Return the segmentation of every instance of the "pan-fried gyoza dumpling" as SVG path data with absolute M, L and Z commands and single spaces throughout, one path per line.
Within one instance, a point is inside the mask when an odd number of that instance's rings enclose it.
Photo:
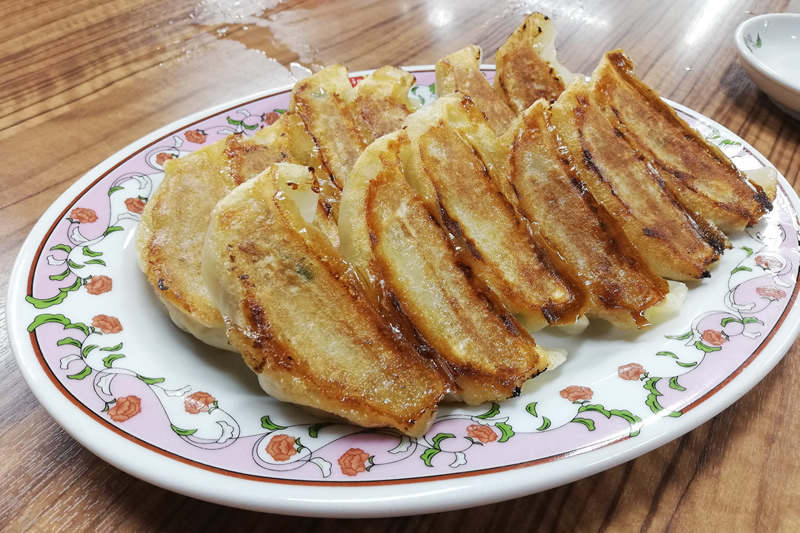
M 405 177 L 440 224 L 447 229 L 461 262 L 470 268 L 471 273 L 486 282 L 507 309 L 513 313 L 528 330 L 536 330 L 548 325 L 574 325 L 582 316 L 586 301 L 586 294 L 573 270 L 557 267 L 538 234 L 525 220 L 518 217 L 513 206 L 502 193 L 507 180 L 504 176 L 496 181 L 488 169 L 493 163 L 484 160 L 486 153 L 499 153 L 498 140 L 485 123 L 483 116 L 467 98 L 447 95 L 410 116 L 407 121 L 406 130 L 411 143 L 405 167 Z
M 279 399 L 328 412 L 362 426 L 373 427 L 389 426 L 412 436 L 422 435 L 433 421 L 437 404 L 449 389 L 449 378 L 433 364 L 390 330 L 364 296 L 358 279 L 324 234 L 308 221 L 314 217 L 317 193 L 314 177 L 305 167 L 278 163 L 234 190 L 213 209 L 203 256 L 203 278 L 228 325 L 227 337 L 255 373 L 266 392 Z
M 346 182 L 348 173 L 365 147 L 375 139 L 400 127 L 407 116 L 415 110 L 414 104 L 409 98 L 408 93 L 415 80 L 414 76 L 398 68 L 387 66 L 381 68 L 366 77 L 353 87 L 348 76 L 348 70 L 342 65 L 332 65 L 297 83 L 293 90 L 290 108 L 301 116 L 318 147 L 322 158 L 330 170 L 338 187 L 342 188 Z
M 137 250 L 140 266 L 157 296 L 166 307 L 172 320 L 182 329 L 214 347 L 232 350 L 225 335 L 225 326 L 221 316 L 201 279 L 201 254 L 211 211 L 216 204 L 238 185 L 251 178 L 272 163 L 284 161 L 313 167 L 322 183 L 328 174 L 315 154 L 314 145 L 298 116 L 289 113 L 283 115 L 279 120 L 248 139 L 238 135 L 232 135 L 178 159 L 167 162 L 164 179 L 146 205 L 137 232 Z M 322 192 L 334 190 L 336 198 L 319 202 L 317 222 L 331 238 L 337 236 L 335 221 L 326 215 L 331 212 L 323 204 L 338 203 L 338 189 L 322 184 Z
M 450 369 L 457 387 L 457 396 L 470 405 L 505 399 L 518 394 L 524 382 L 546 369 L 550 361 L 547 353 L 536 345 L 529 335 L 476 278 L 470 279 L 458 263 L 444 230 L 428 210 L 423 199 L 416 195 L 405 179 L 401 151 L 410 149 L 409 137 L 402 130 L 383 137 L 371 144 L 361 156 L 351 172 L 343 191 L 340 215 L 340 238 L 342 254 L 357 270 L 370 288 L 372 300 L 399 330 L 416 339 L 422 350 L 427 350 Z
M 655 161 L 667 186 L 687 210 L 698 213 L 724 231 L 740 231 L 752 224 L 772 208 L 771 201 L 774 197 L 774 184 L 765 184 L 772 197 L 758 184 L 748 180 L 722 152 L 718 147 L 710 143 L 679 117 L 675 111 L 635 75 L 632 63 L 620 49 L 606 53 L 592 76 L 592 98 L 633 145 L 644 152 Z
M 620 328 L 645 327 L 655 307 L 661 305 L 668 293 L 668 283 L 655 274 L 628 239 L 616 221 L 577 178 L 571 168 L 562 162 L 558 144 L 549 119 L 549 106 L 543 98 L 524 111 L 516 126 L 512 127 L 503 139 L 503 144 L 509 147 L 509 177 L 518 198 L 517 208 L 529 219 L 536 222 L 542 235 L 567 263 L 579 272 L 590 294 L 590 307 L 586 314 L 605 319 Z
M 729 244 L 726 237 L 713 225 L 697 214 L 690 214 L 681 206 L 667 187 L 656 165 L 626 142 L 624 135 L 609 122 L 600 108 L 591 101 L 588 85 L 580 80 L 571 84 L 552 107 L 552 121 L 576 171 L 576 176 L 588 189 L 596 200 L 617 220 L 627 237 L 637 248 L 652 269 L 662 277 L 678 281 L 697 279 L 709 276 L 709 269 L 718 259 L 720 254 Z
M 435 66 L 437 92 L 439 96 L 448 96 L 457 93 L 463 96 L 468 96 L 485 115 L 491 128 L 499 135 L 505 131 L 515 118 L 515 114 L 502 95 L 492 87 L 480 69 L 481 59 L 481 49 L 475 45 L 470 45 L 439 60 Z
M 495 55 L 496 71 L 494 86 L 514 112 L 520 114 L 541 97 L 553 103 L 575 76 L 558 62 L 555 48 L 556 30 L 555 25 L 549 17 L 538 12 L 529 15 L 526 19 L 497 51 Z

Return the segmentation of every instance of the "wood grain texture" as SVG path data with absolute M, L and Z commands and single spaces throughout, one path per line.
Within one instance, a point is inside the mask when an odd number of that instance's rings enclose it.
M 734 130 L 768 158 L 797 190 L 800 173 L 800 124 L 780 112 L 748 79 L 737 60 L 732 35 L 736 25 L 755 14 L 787 10 L 788 1 L 747 2 L 740 0 L 610 2 L 482 2 L 478 0 L 402 1 L 357 0 L 348 2 L 253 0 L 175 0 L 168 4 L 151 0 L 80 0 L 69 2 L 6 0 L 0 6 L 4 26 L 0 49 L 0 239 L 0 294 L 7 294 L 9 272 L 23 240 L 45 209 L 87 170 L 145 134 L 193 112 L 259 91 L 291 83 L 288 67 L 293 61 L 315 69 L 338 61 L 355 70 L 389 64 L 428 64 L 469 43 L 482 45 L 486 62 L 528 11 L 539 10 L 553 16 L 559 29 L 558 54 L 567 68 L 589 73 L 605 50 L 622 47 L 634 61 L 638 73 L 662 95 L 698 111 Z M 236 510 L 174 494 L 133 478 L 98 459 L 68 436 L 37 403 L 14 363 L 6 333 L 4 300 L 0 312 L 0 531 L 208 531 L 236 529 L 306 532 L 380 530 L 398 532 L 517 530 L 522 531 L 800 531 L 800 455 L 797 451 L 800 347 L 796 342 L 787 356 L 761 383 L 726 411 L 681 438 L 635 460 L 577 482 L 521 499 L 459 511 L 423 516 L 351 521 L 286 517 Z

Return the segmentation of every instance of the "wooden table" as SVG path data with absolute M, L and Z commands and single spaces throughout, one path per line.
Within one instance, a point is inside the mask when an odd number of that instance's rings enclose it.
M 355 70 L 387 64 L 427 64 L 471 42 L 483 46 L 487 60 L 530 10 L 549 12 L 559 27 L 559 59 L 574 71 L 591 72 L 602 51 L 622 47 L 634 59 L 638 73 L 664 96 L 696 110 L 729 127 L 769 158 L 795 188 L 800 174 L 800 123 L 784 115 L 751 83 L 737 61 L 733 40 L 734 27 L 753 15 L 793 9 L 786 1 L 745 2 L 716 0 L 667 2 L 488 2 L 461 0 L 383 2 L 371 0 L 345 2 L 253 0 L 177 0 L 167 3 L 152 0 L 45 2 L 6 1 L 0 7 L 4 27 L 0 44 L 0 230 L 0 293 L 7 294 L 9 273 L 21 243 L 40 215 L 66 188 L 96 164 L 142 136 L 191 112 L 293 81 L 286 67 L 294 62 L 315 69 L 338 61 Z M 683 437 L 633 461 L 569 485 L 508 502 L 428 516 L 351 521 L 296 518 L 241 511 L 174 494 L 127 475 L 93 456 L 57 426 L 28 390 L 14 362 L 4 326 L 0 330 L 0 530 L 129 531 L 253 528 L 299 532 L 317 530 L 467 531 L 726 530 L 800 531 L 800 458 L 796 440 L 799 429 L 800 344 L 795 343 L 787 356 L 763 381 L 728 410 Z M 5 322 L 4 300 L 0 320 Z

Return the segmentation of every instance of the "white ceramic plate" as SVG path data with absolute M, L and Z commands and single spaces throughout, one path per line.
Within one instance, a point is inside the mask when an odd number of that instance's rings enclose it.
M 571 356 L 563 366 L 536 379 L 535 389 L 507 402 L 476 407 L 444 406 L 427 436 L 413 440 L 388 430 L 369 430 L 323 422 L 301 410 L 266 397 L 238 356 L 209 348 L 173 327 L 138 268 L 133 243 L 139 211 L 162 177 L 163 158 L 182 156 L 235 130 L 249 135 L 288 106 L 289 93 L 286 89 L 201 113 L 159 130 L 110 158 L 70 187 L 40 219 L 23 246 L 12 274 L 8 303 L 8 331 L 21 371 L 40 402 L 71 435 L 100 457 L 135 476 L 180 493 L 238 507 L 286 514 L 361 517 L 425 513 L 485 504 L 528 494 L 579 479 L 631 459 L 684 434 L 721 411 L 755 385 L 783 356 L 797 335 L 798 226 L 795 210 L 799 200 L 782 177 L 775 209 L 758 226 L 738 235 L 710 279 L 692 285 L 681 314 L 643 333 L 626 333 L 595 323 L 580 338 L 536 334 L 541 345 L 567 347 Z M 770 165 L 745 142 L 707 118 L 676 105 L 681 115 L 729 154 L 744 171 Z M 433 69 L 416 67 L 419 84 L 411 94 L 428 102 L 433 96 Z

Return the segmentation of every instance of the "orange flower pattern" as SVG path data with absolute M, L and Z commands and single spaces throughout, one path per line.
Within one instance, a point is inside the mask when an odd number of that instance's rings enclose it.
M 132 396 L 121 397 L 117 399 L 113 407 L 109 409 L 108 414 L 111 419 L 117 422 L 125 422 L 141 412 L 141 400 L 139 397 L 131 395 Z
M 583 400 L 591 400 L 593 393 L 592 389 L 587 387 L 581 386 L 570 386 L 560 391 L 560 396 L 572 402 Z
M 757 256 L 755 259 L 755 263 L 759 266 L 766 270 L 776 271 L 780 270 L 783 266 L 779 260 L 773 257 L 763 256 Z
M 270 125 L 278 121 L 281 115 L 279 113 L 272 111 L 274 112 L 269 112 L 265 114 L 264 119 L 265 124 Z
M 472 424 L 467 429 L 468 436 L 484 444 L 496 441 L 498 437 L 494 430 L 490 426 L 486 425 Z
M 340 457 L 338 461 L 343 474 L 349 476 L 353 476 L 366 471 L 366 464 L 370 456 L 364 450 L 357 448 L 351 448 Z
M 184 407 L 185 411 L 191 414 L 198 414 L 202 412 L 208 412 L 210 407 L 216 400 L 213 396 L 206 392 L 199 391 L 190 395 L 184 399 Z
M 91 223 L 96 221 L 98 217 L 93 209 L 87 208 L 74 208 L 70 214 L 70 218 L 80 223 Z
M 201 130 L 189 130 L 184 135 L 187 141 L 198 144 L 201 144 L 205 142 L 207 138 L 207 136 L 205 132 Z
M 146 204 L 141 198 L 129 198 L 125 200 L 126 208 L 131 212 L 138 214 L 141 214 Z
M 768 299 L 773 300 L 778 300 L 786 297 L 787 293 L 781 289 L 771 285 L 756 288 L 756 292 L 761 296 Z
M 159 165 L 163 166 L 166 161 L 176 158 L 173 154 L 163 152 L 156 155 L 156 163 Z
M 720 346 L 728 341 L 720 331 L 718 331 L 709 329 L 702 332 L 701 340 L 710 345 L 715 346 Z
M 123 330 L 121 323 L 117 318 L 103 314 L 93 317 L 92 322 L 92 326 L 93 326 L 101 331 L 105 334 L 118 333 Z
M 635 363 L 629 363 L 618 368 L 618 376 L 625 380 L 634 381 L 639 380 L 642 375 L 646 372 L 642 365 Z
M 269 442 L 266 448 L 267 453 L 276 461 L 283 462 L 288 460 L 297 453 L 295 446 L 296 440 L 295 438 L 285 434 L 277 434 Z
M 89 282 L 85 286 L 88 293 L 93 295 L 97 295 L 108 292 L 112 290 L 112 279 L 107 276 L 103 275 L 99 275 L 97 276 L 93 276 Z

